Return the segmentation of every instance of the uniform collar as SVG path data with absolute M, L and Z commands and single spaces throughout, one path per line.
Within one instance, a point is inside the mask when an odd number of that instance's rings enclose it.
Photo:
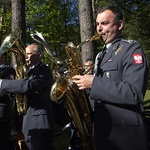
M 107 48 L 108 50 L 109 48 L 110 47 L 115 43 L 121 40 L 123 37 L 121 34 L 120 36 L 117 36 L 119 37 L 110 43 L 104 46 Z
M 37 63 L 38 64 L 31 66 L 33 67 L 29 67 L 29 70 L 31 70 L 38 66 L 38 65 L 42 63 L 41 62 Z

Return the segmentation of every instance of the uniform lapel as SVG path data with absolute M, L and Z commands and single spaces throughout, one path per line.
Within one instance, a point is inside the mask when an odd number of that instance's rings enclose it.
M 102 67 L 106 62 L 108 62 L 109 59 L 112 58 L 113 52 L 114 54 L 117 48 L 117 45 L 120 43 L 117 44 L 115 43 L 121 40 L 122 36 L 121 36 L 112 43 L 111 44 L 106 50 L 106 52 L 103 56 L 103 51 L 104 49 L 100 52 L 97 54 L 95 61 L 94 75 L 95 75 L 99 72 L 98 71 L 97 69 Z
M 104 53 L 106 52 L 104 52 L 106 48 L 104 46 L 103 50 L 98 53 L 95 60 L 95 65 L 93 74 L 95 75 L 97 73 L 97 69 L 99 65 L 100 65 L 105 54 Z
M 120 38 L 116 39 L 107 49 L 105 56 L 104 55 L 103 59 L 101 63 L 101 66 L 105 64 L 107 61 L 108 63 L 108 61 L 112 56 L 113 54 L 117 49 L 119 42 L 117 45 L 116 43 L 121 40 L 121 36 Z
M 107 50 L 104 56 L 100 66 L 104 65 L 112 56 L 114 50 L 112 48 L 112 44 Z

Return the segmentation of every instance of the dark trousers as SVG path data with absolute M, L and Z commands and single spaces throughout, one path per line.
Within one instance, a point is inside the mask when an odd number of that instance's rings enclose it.
M 5 140 L 1 140 L 0 143 L 0 150 L 15 150 L 15 148 L 13 142 L 9 139 L 3 139 Z
M 14 150 L 15 149 L 14 146 L 13 141 L 11 139 L 11 134 L 9 124 L 9 122 L 5 121 L 0 121 L 0 150 Z
M 40 134 L 36 134 L 31 136 L 29 135 L 24 135 L 26 146 L 27 146 L 29 150 L 51 150 L 55 149 L 53 147 L 53 137 L 52 133 L 42 133 Z

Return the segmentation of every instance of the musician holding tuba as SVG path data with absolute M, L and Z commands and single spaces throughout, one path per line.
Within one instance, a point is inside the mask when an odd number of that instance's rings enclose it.
M 148 66 L 146 58 L 142 49 L 139 43 L 135 41 L 131 40 L 127 40 L 123 38 L 122 34 L 123 24 L 123 19 L 121 10 L 115 6 L 108 6 L 108 7 L 99 8 L 96 20 L 98 34 L 102 34 L 101 39 L 104 43 L 105 47 L 103 51 L 98 54 L 95 61 L 95 70 L 94 75 L 76 75 L 73 77 L 74 81 L 78 86 L 80 90 L 87 88 L 91 88 L 90 95 L 90 99 L 94 101 L 95 104 L 94 109 L 94 136 L 95 150 L 149 150 L 148 139 L 146 133 L 145 124 L 142 113 L 142 105 L 141 103 L 145 94 L 148 77 Z
M 53 78 L 52 73 L 49 67 L 44 64 L 41 60 L 43 54 L 40 45 L 34 43 L 30 45 L 29 45 L 25 48 L 26 54 L 26 64 L 28 67 L 28 77 L 24 79 L 13 80 L 1 79 L 0 82 L 1 82 L 0 87 L 0 93 L 9 93 L 22 94 L 26 94 L 27 96 L 27 110 L 25 114 L 24 114 L 22 131 L 23 131 L 25 142 L 29 150 L 53 150 L 53 136 L 54 122 L 54 118 L 51 105 L 49 93 L 50 90 L 53 82 Z
M 11 110 L 10 103 L 11 105 L 11 100 L 13 100 L 13 95 L 12 95 L 9 93 L 1 93 L 0 98 L 0 149 L 2 150 L 6 150 L 6 149 L 10 150 L 14 150 L 14 146 L 12 141 L 10 140 L 11 134 L 10 119 L 11 121 Z M 0 55 L 0 79 L 7 79 L 14 80 L 16 75 L 15 69 L 11 66 L 6 64 L 7 54 L 8 53 L 4 53 Z

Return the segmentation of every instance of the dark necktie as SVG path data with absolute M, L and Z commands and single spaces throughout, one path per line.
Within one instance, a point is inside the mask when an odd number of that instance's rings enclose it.
M 107 50 L 106 46 L 105 45 L 104 49 L 103 49 L 101 54 L 99 58 L 98 59 L 98 67 L 100 65 L 103 59 L 104 55 L 105 55 Z
M 105 54 L 106 54 L 107 49 L 106 46 L 105 46 L 101 52 L 100 56 L 98 56 L 97 61 L 98 59 L 97 68 L 95 74 L 97 74 L 97 76 L 100 70 L 99 69 L 101 68 L 99 68 L 103 59 Z

